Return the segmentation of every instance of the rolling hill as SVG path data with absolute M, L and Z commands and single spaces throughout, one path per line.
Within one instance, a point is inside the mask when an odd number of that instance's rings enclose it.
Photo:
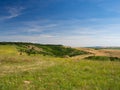
M 46 44 L 48 45 L 39 44 L 31 43 L 15 42 L 0 42 L 0 48 L 2 48 L 0 51 L 2 53 L 14 53 L 14 54 L 16 53 L 22 55 L 26 54 L 29 55 L 36 55 L 40 54 L 45 56 L 46 55 L 58 57 L 70 57 L 79 55 L 88 54 L 90 53 L 87 52 L 82 50 L 78 50 L 74 48 L 62 46 L 63 45 L 52 45 Z M 3 49 L 5 50 L 2 50 Z

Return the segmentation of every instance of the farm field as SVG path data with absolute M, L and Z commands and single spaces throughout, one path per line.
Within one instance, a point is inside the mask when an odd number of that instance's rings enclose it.
M 79 49 L 84 51 L 85 52 L 92 52 L 90 53 L 83 53 L 85 54 L 69 57 L 61 57 L 47 55 L 41 54 L 32 54 L 28 55 L 24 51 L 22 55 L 18 54 L 20 53 L 17 46 L 15 45 L 0 45 L 0 90 L 120 90 L 120 61 L 100 60 L 92 60 L 86 59 L 86 57 L 93 56 L 110 56 L 109 53 L 113 53 L 116 51 L 114 50 L 103 49 L 97 50 L 85 48 L 79 48 Z M 119 59 L 119 51 L 114 54 L 111 55 L 116 55 L 113 57 L 118 57 Z

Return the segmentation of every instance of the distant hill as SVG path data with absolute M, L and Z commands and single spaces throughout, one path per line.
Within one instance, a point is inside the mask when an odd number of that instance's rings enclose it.
M 76 49 L 84 51 L 89 52 L 92 54 L 94 55 L 92 56 L 105 56 L 112 57 L 116 57 L 120 58 L 120 49 L 116 47 L 117 48 L 108 48 L 110 47 L 106 48 L 89 48 L 91 47 L 87 48 L 82 48 L 84 47 L 80 48 L 76 48 Z
M 108 47 L 110 46 L 106 47 L 108 46 L 94 46 L 92 47 L 85 47 L 87 48 L 100 49 L 120 49 L 120 47 L 116 46 L 112 47 L 114 46 Z
M 20 42 L 0 42 L 0 45 L 5 46 L 3 45 L 11 46 L 15 46 L 20 55 L 23 55 L 21 54 L 26 53 L 28 55 L 35 55 L 39 54 L 52 56 L 59 57 L 70 57 L 79 55 L 88 54 L 88 52 L 82 50 L 78 50 L 74 48 L 68 47 L 66 47 L 62 45 L 43 44 L 32 43 Z

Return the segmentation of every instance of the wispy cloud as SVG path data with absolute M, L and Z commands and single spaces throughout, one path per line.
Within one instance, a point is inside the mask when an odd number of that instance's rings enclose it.
M 40 43 L 45 44 L 61 44 L 69 46 L 73 46 L 77 47 L 84 46 L 92 46 L 96 45 L 107 46 L 113 46 L 117 45 L 119 46 L 120 44 L 119 39 L 120 41 L 120 37 L 118 36 L 113 36 L 109 35 L 103 36 L 105 35 L 96 37 L 92 36 L 93 37 L 85 35 L 83 36 L 79 35 L 81 36 L 69 35 L 71 36 L 66 35 L 68 36 L 63 35 L 65 36 L 55 36 L 48 34 L 49 35 L 45 34 L 41 34 L 39 35 L 14 35 L 4 36 L 0 36 L 1 41 L 2 40 L 11 41 L 28 42 Z
M 34 21 L 22 22 L 21 27 L 20 25 L 18 29 L 17 25 L 16 32 L 18 33 L 14 34 L 10 35 L 10 33 L 7 37 L 7 35 L 0 36 L 0 40 L 13 41 L 17 41 L 34 42 L 46 44 L 60 44 L 74 46 L 88 46 L 101 45 L 106 46 L 113 45 L 120 45 L 120 41 L 119 43 L 120 37 L 119 38 L 120 34 L 119 32 L 120 28 L 120 23 L 111 23 L 113 21 L 118 21 L 117 19 L 109 21 L 111 22 L 109 23 L 108 23 L 107 19 L 98 19 L 100 18 L 92 19 L 92 18 L 88 20 L 55 20 L 57 21 L 49 20 L 40 20 Z M 91 24 L 85 25 L 83 24 L 88 22 Z M 93 22 L 95 23 L 100 22 L 100 23 L 98 24 L 93 24 Z M 107 24 L 103 24 L 106 22 L 107 20 Z M 83 22 L 85 23 L 82 23 Z
M 21 15 L 21 11 L 26 8 L 20 7 L 8 7 L 7 10 L 8 8 L 8 13 L 11 15 L 7 17 L 8 19 L 16 17 L 20 15 Z
M 47 24 L 45 25 L 35 24 L 31 23 L 33 24 L 27 24 L 23 29 L 24 32 L 33 33 L 40 33 L 44 31 L 48 31 L 53 29 L 58 25 L 56 24 Z
M 7 11 L 8 15 L 6 15 L 0 18 L 0 20 L 2 20 L 11 19 L 16 17 L 22 14 L 22 11 L 26 8 L 20 7 L 14 6 L 16 7 L 6 7 L 6 13 Z
M 28 42 L 41 43 L 52 43 L 53 42 L 54 44 L 54 40 L 56 37 L 52 35 L 48 34 L 40 34 L 38 35 L 9 35 L 9 39 L 8 37 L 7 39 L 8 35 L 7 37 L 5 36 L 0 36 L 0 41 L 4 40 L 9 41 L 13 41 L 24 42 Z M 57 41 L 57 43 L 58 43 L 58 42 Z

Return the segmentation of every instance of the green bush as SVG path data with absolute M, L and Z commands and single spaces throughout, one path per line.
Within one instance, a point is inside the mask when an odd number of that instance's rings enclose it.
M 90 57 L 86 57 L 85 59 L 94 60 L 107 61 L 120 61 L 120 58 L 116 57 L 112 57 L 104 56 L 88 56 Z

